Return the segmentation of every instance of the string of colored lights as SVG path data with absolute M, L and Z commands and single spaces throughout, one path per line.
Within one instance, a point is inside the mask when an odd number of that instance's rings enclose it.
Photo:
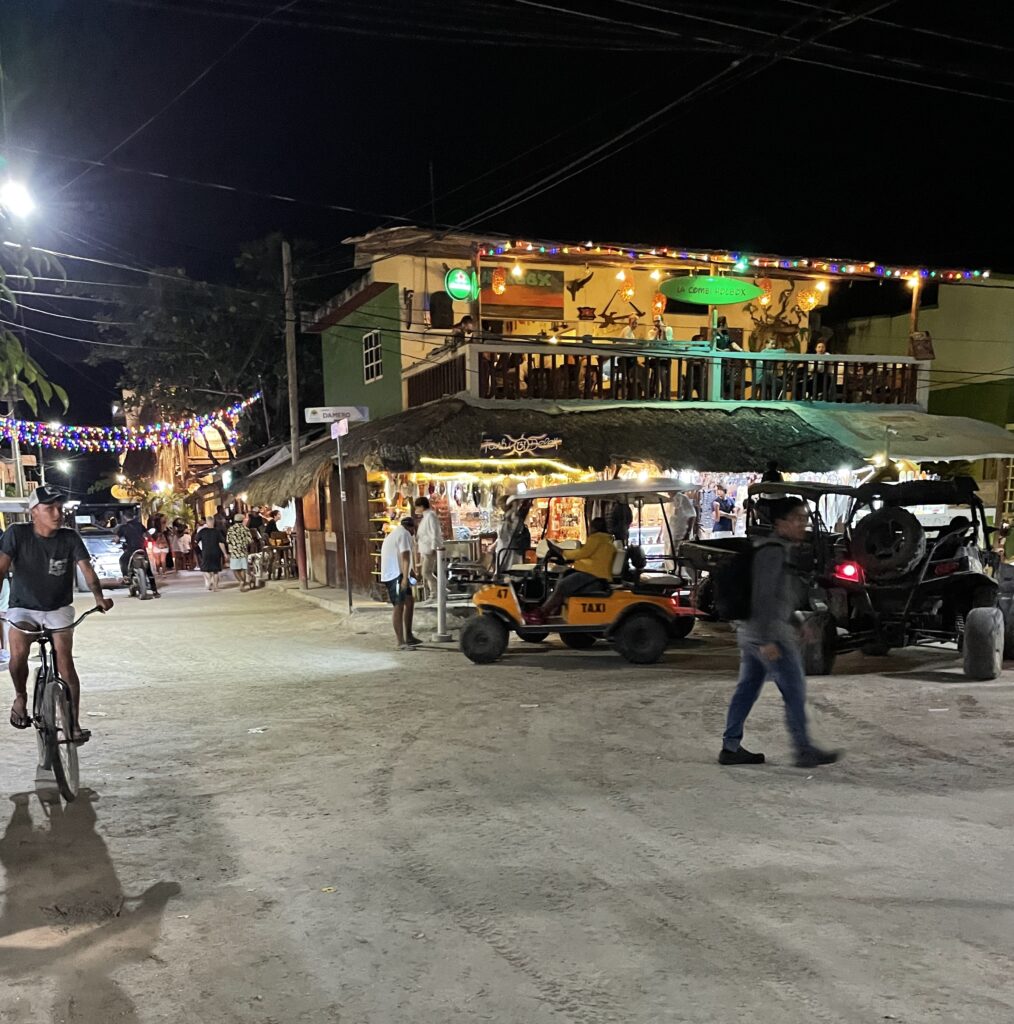
M 9 441 L 15 437 L 21 445 L 36 445 L 55 450 L 89 453 L 122 453 L 126 451 L 152 449 L 190 441 L 192 437 L 212 427 L 221 427 L 230 445 L 237 441 L 236 422 L 246 409 L 262 397 L 258 392 L 245 399 L 210 413 L 188 417 L 181 420 L 130 427 L 111 427 L 68 425 L 6 418 L 0 419 L 0 441 Z
M 691 250 L 668 247 L 637 249 L 623 246 L 595 244 L 591 241 L 573 244 L 512 240 L 478 245 L 479 257 L 505 257 L 509 258 L 582 255 L 613 256 L 632 260 L 673 260 L 691 264 L 709 264 L 741 274 L 758 269 L 794 270 L 803 273 L 824 273 L 846 277 L 914 279 L 919 278 L 957 282 L 989 279 L 992 273 L 987 269 L 961 268 L 933 268 L 911 264 L 887 264 L 874 261 L 859 261 L 816 258 L 788 258 L 772 255 L 716 250 Z

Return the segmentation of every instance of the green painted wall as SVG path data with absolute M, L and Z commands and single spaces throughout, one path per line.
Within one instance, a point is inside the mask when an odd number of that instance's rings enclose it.
M 326 405 L 364 405 L 369 407 L 371 421 L 402 411 L 400 311 L 397 286 L 393 285 L 346 315 L 345 320 L 326 329 L 321 336 L 322 354 L 323 391 Z M 364 382 L 363 353 L 363 336 L 375 329 L 381 332 L 383 352 L 383 378 L 369 383 Z
M 1014 422 L 1014 381 L 1002 380 L 953 387 L 930 391 L 927 411 L 933 414 L 963 416 L 982 420 L 1006 428 L 1008 423 Z

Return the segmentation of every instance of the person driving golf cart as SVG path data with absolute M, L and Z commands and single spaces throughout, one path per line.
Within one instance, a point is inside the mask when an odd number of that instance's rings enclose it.
M 593 586 L 600 586 L 604 582 L 608 585 L 612 580 L 612 568 L 616 553 L 612 535 L 608 531 L 606 520 L 602 516 L 590 520 L 588 538 L 584 545 L 576 549 L 565 550 L 548 541 L 550 551 L 557 557 L 574 564 L 574 568 L 564 575 L 541 607 L 525 613 L 525 621 L 530 624 L 541 624 L 557 613 L 567 599 Z

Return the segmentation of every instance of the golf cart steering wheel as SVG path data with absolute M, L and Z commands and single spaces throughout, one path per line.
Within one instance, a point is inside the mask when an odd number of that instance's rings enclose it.
M 551 542 L 547 542 L 548 546 L 547 553 L 542 557 L 541 561 L 544 567 L 548 567 L 551 563 L 563 564 L 567 564 L 565 558 L 561 549 L 556 546 Z

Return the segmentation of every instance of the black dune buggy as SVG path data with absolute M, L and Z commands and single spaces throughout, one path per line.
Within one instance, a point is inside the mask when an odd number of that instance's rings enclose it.
M 978 680 L 998 677 L 1005 654 L 1014 658 L 1014 567 L 1004 566 L 990 548 L 990 528 L 974 479 L 962 476 L 951 480 L 872 483 L 854 487 L 807 483 L 757 484 L 750 488 L 747 537 L 685 545 L 680 552 L 697 570 L 711 574 L 719 562 L 772 531 L 766 503 L 781 496 L 799 496 L 808 502 L 811 527 L 796 566 L 808 596 L 797 614 L 807 671 L 815 675 L 830 672 L 837 652 L 859 649 L 870 655 L 885 655 L 890 649 L 929 643 L 954 642 L 962 653 L 965 675 Z M 705 575 L 698 585 L 698 607 L 705 611 L 715 608 L 714 577 Z

